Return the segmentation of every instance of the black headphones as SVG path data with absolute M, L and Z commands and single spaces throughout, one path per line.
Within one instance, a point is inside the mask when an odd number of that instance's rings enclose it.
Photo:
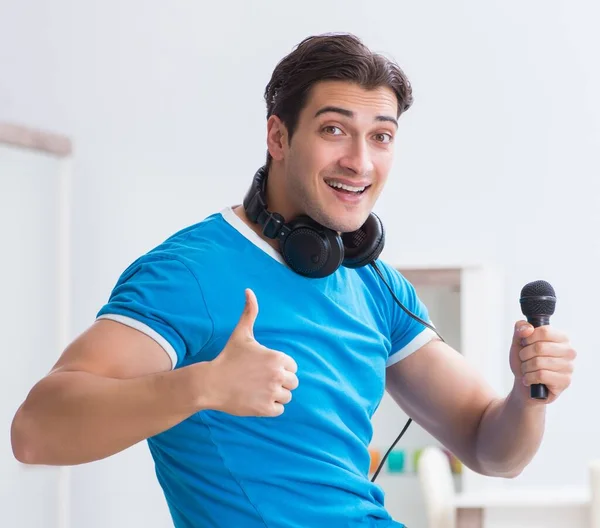
M 243 204 L 246 214 L 251 221 L 260 225 L 265 236 L 274 239 L 279 239 L 280 249 L 284 260 L 291 269 L 304 276 L 312 278 L 321 278 L 332 274 L 342 265 L 348 268 L 358 268 L 374 262 L 382 252 L 385 240 L 384 226 L 378 216 L 371 213 L 364 224 L 356 231 L 339 235 L 337 231 L 325 227 L 306 215 L 302 215 L 288 222 L 278 213 L 268 211 L 265 192 L 268 169 L 264 165 L 256 172 L 251 185 L 244 199 Z

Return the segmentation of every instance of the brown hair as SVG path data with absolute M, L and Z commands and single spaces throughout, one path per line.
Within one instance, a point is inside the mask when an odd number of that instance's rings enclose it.
M 394 91 L 398 102 L 397 118 L 413 104 L 412 89 L 406 76 L 395 62 L 368 49 L 357 36 L 347 33 L 328 33 L 306 38 L 289 54 L 278 63 L 265 89 L 264 96 L 267 106 L 267 119 L 275 113 L 287 127 L 290 141 L 296 128 L 300 113 L 305 104 L 312 86 L 319 81 L 330 80 L 341 80 L 355 83 L 366 89 L 373 89 L 385 85 Z M 267 152 L 267 167 L 271 162 L 271 156 Z

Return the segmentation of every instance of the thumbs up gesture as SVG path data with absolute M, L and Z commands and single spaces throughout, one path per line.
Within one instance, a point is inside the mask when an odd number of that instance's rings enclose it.
M 238 416 L 254 416 L 273 417 L 281 415 L 284 411 L 284 405 L 290 402 L 292 398 L 291 391 L 298 387 L 297 365 L 291 357 L 279 351 L 267 348 L 256 341 L 254 335 L 254 325 L 258 312 L 258 303 L 253 290 L 245 289 L 246 304 L 239 320 L 222 352 L 212 361 L 211 374 L 212 381 L 211 385 L 215 403 L 215 409 Z

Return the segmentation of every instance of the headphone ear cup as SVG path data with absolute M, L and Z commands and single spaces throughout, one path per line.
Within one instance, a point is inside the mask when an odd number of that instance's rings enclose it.
M 364 224 L 356 231 L 342 234 L 342 240 L 344 247 L 344 255 L 343 266 L 350 268 L 358 268 L 369 264 L 377 259 L 383 250 L 385 243 L 385 230 L 383 224 L 380 219 L 375 213 L 371 213 Z
M 289 234 L 281 241 L 280 248 L 284 260 L 292 270 L 304 276 L 312 278 L 322 278 L 335 272 L 341 266 L 344 256 L 344 247 L 340 236 L 334 231 L 322 226 L 306 215 L 301 215 L 287 224 L 290 230 Z

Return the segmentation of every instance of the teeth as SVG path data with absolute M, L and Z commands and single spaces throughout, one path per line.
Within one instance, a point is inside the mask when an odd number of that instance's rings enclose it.
M 352 192 L 362 192 L 367 187 L 355 187 L 347 185 L 337 182 L 330 181 L 326 181 L 326 183 L 330 186 L 334 188 L 337 188 L 345 190 Z

